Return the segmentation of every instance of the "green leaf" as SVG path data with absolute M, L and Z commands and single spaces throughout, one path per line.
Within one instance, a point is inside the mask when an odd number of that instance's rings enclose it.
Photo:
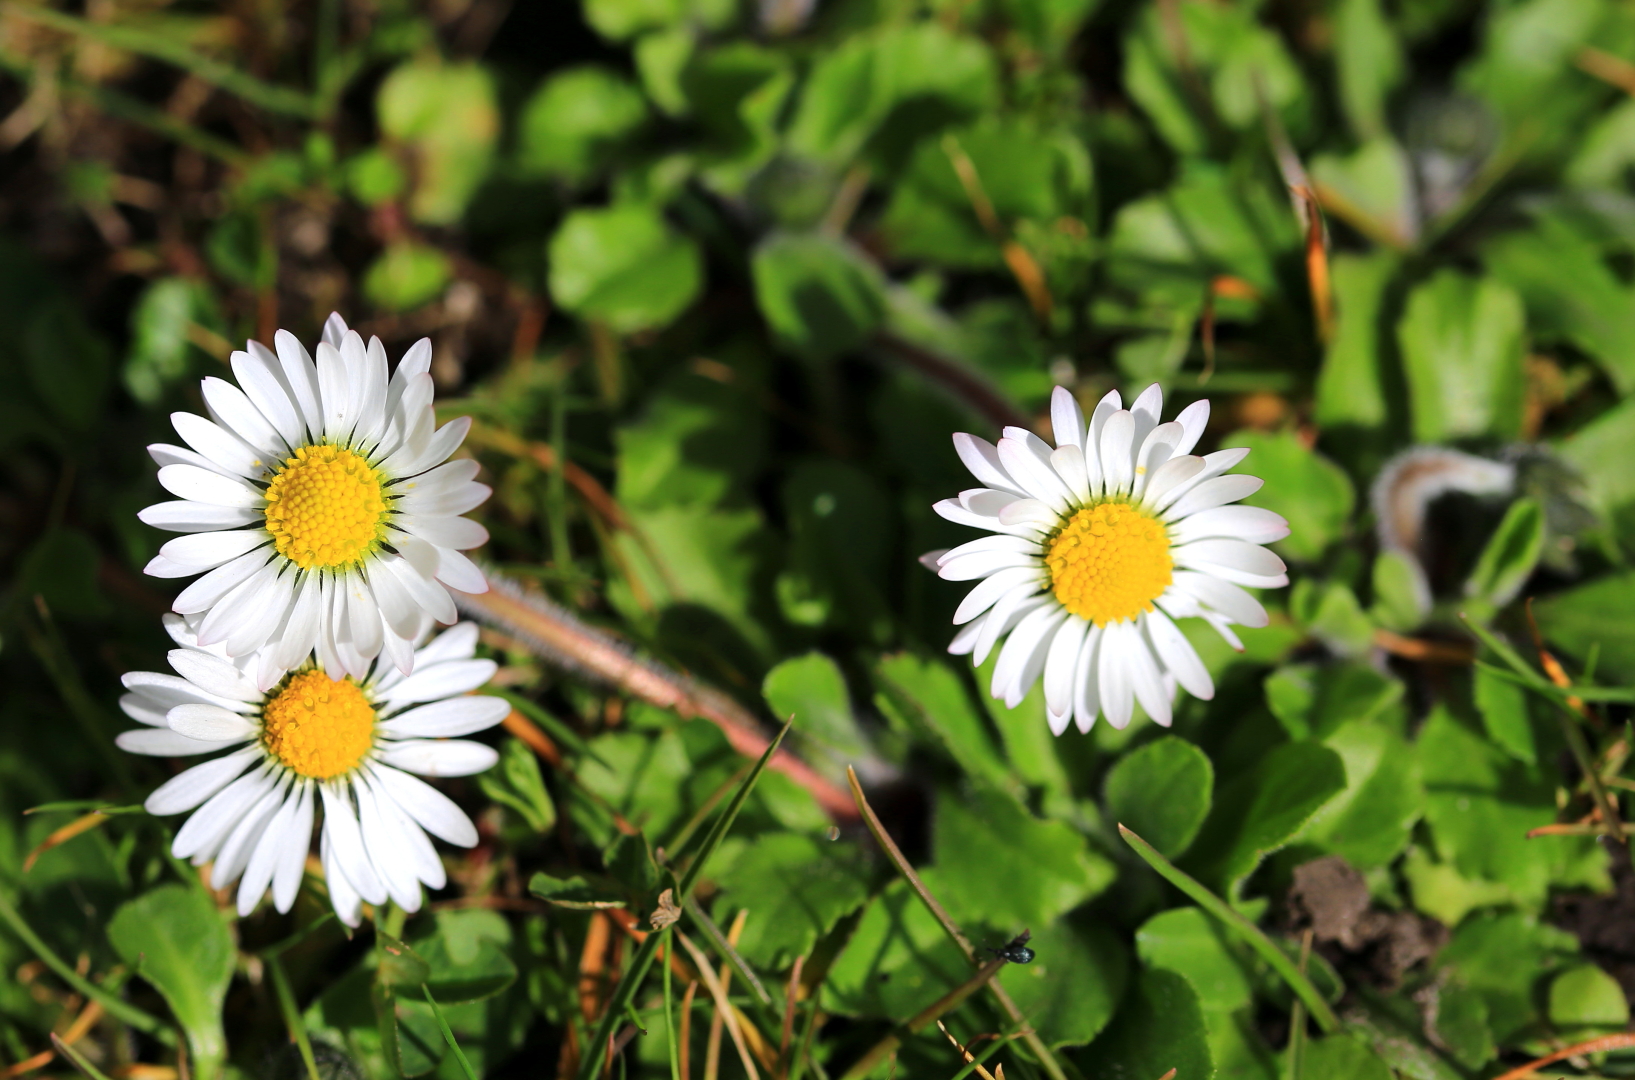
M 653 206 L 634 204 L 598 209 L 576 209 L 567 216 L 548 244 L 550 290 L 555 300 L 571 313 L 606 324 L 620 334 L 667 325 L 693 302 L 703 285 L 703 269 L 701 251 L 691 238 L 676 234 Z
M 971 966 L 906 881 L 894 880 L 868 907 L 832 968 L 824 993 L 825 1008 L 846 1016 L 897 1017 L 912 1015 L 970 976 Z
M 1586 1027 L 1623 1028 L 1630 1020 L 1630 1008 L 1619 982 L 1599 967 L 1587 964 L 1562 971 L 1549 983 L 1548 1014 L 1551 1023 L 1559 1028 Z
M 1108 773 L 1105 794 L 1108 818 L 1132 829 L 1168 857 L 1176 858 L 1186 851 L 1209 813 L 1215 772 L 1209 760 L 1195 745 L 1173 736 L 1165 736 L 1121 758 Z
M 98 577 L 98 568 L 103 556 L 94 539 L 81 529 L 61 525 L 50 528 L 38 537 L 24 555 L 18 568 L 16 582 L 22 596 L 32 599 L 36 595 L 42 598 L 50 611 L 60 617 L 92 619 L 104 618 L 110 613 L 110 604 Z
M 409 178 L 402 166 L 388 150 L 380 147 L 372 147 L 356 155 L 347 161 L 344 172 L 348 189 L 360 202 L 372 207 L 387 203 L 399 197 L 408 188 Z
M 1387 291 L 1398 270 L 1398 259 L 1387 251 L 1378 251 L 1366 256 L 1344 253 L 1335 255 L 1331 263 L 1332 284 L 1337 311 L 1334 335 L 1327 349 L 1316 387 L 1315 419 L 1324 429 L 1348 427 L 1379 432 L 1391 418 L 1390 402 L 1382 360 L 1381 315 Z
M 1383 715 L 1402 700 L 1404 689 L 1402 682 L 1361 661 L 1325 664 L 1303 663 L 1282 666 L 1266 678 L 1264 685 L 1268 706 L 1294 740 L 1325 739 L 1342 725 L 1352 721 L 1366 721 Z
M 1353 133 L 1364 139 L 1386 133 L 1386 98 L 1403 77 L 1404 60 L 1400 46 L 1378 0 L 1340 0 L 1334 12 L 1334 41 L 1341 103 Z
M 1348 155 L 1320 155 L 1312 161 L 1311 176 L 1323 198 L 1360 231 L 1392 248 L 1409 249 L 1419 240 L 1421 228 L 1418 191 L 1410 157 L 1394 139 L 1384 134 L 1372 138 Z M 1352 338 L 1343 345 L 1350 351 L 1360 339 L 1372 340 L 1378 336 L 1378 326 L 1361 326 L 1359 319 L 1377 317 L 1382 292 L 1400 262 L 1394 254 L 1386 250 L 1369 256 L 1341 255 L 1335 260 L 1335 294 L 1340 306 L 1340 328 Z M 1348 373 L 1367 397 L 1351 405 L 1364 417 L 1385 415 L 1387 403 L 1383 395 L 1378 357 L 1366 358 L 1358 351 L 1345 356 L 1351 367 Z M 1350 292 L 1364 307 L 1349 314 L 1357 317 L 1347 329 L 1346 293 Z M 1335 388 L 1330 389 L 1325 404 L 1346 413 L 1347 406 L 1333 396 Z M 1337 337 L 1331 346 L 1330 355 L 1343 341 Z
M 1013 797 L 989 789 L 954 798 L 944 795 L 938 799 L 932 832 L 934 867 L 924 875 L 928 885 L 957 921 L 978 922 L 1009 932 L 1045 925 L 1104 890 L 1117 875 L 1113 863 L 1090 849 L 1083 835 L 1065 822 L 1037 820 Z
M 500 127 L 500 115 L 493 82 L 487 71 L 475 63 L 445 63 L 432 55 L 398 65 L 379 87 L 377 105 L 381 130 L 390 138 L 407 144 L 413 150 L 415 186 L 408 205 L 414 219 L 437 226 L 456 222 L 488 172 Z
M 1367 656 L 1374 645 L 1374 627 L 1353 591 L 1344 582 L 1310 577 L 1297 578 L 1289 599 L 1289 612 L 1296 620 L 1304 624 L 1308 632 L 1336 656 L 1355 659 Z
M 583 0 L 584 20 L 601 35 L 615 41 L 622 41 L 644 31 L 691 23 L 705 30 L 719 30 L 728 27 L 737 15 L 736 6 L 729 0 Z
M 1514 599 L 1533 572 L 1543 550 L 1545 528 L 1544 513 L 1539 503 L 1531 498 L 1521 498 L 1512 503 L 1497 529 L 1484 548 L 1476 566 L 1465 585 L 1465 595 L 1497 608 Z
M 1250 1006 L 1253 999 L 1253 988 L 1248 972 L 1229 947 L 1221 926 L 1199 907 L 1181 907 L 1162 912 L 1147 920 L 1135 933 L 1136 949 L 1143 963 L 1150 967 L 1174 971 L 1184 976 L 1195 991 L 1201 1008 L 1206 1011 L 1231 1012 Z
M 478 776 L 478 784 L 489 798 L 516 811 L 526 825 L 535 832 L 546 833 L 556 822 L 556 808 L 544 784 L 536 756 L 527 744 L 516 738 L 509 738 L 502 744 L 499 766 Z
M 146 405 L 156 405 L 166 388 L 188 374 L 197 362 L 200 351 L 189 336 L 194 323 L 214 327 L 220 322 L 213 299 L 201 283 L 184 277 L 167 277 L 155 281 L 144 290 L 131 313 L 131 344 L 122 373 L 126 387 L 136 399 Z
M 1104 1035 L 1083 1054 L 1083 1061 L 1095 1063 L 1095 1075 L 1113 1080 L 1156 1080 L 1173 1069 L 1178 1077 L 1209 1079 L 1216 1072 L 1207 1040 L 1207 1029 L 1196 992 L 1183 975 L 1160 968 L 1144 971 Z
M 518 971 L 506 951 L 511 942 L 511 930 L 502 915 L 492 911 L 468 909 L 437 912 L 433 934 L 413 940 L 414 952 L 426 966 L 427 974 L 421 981 L 430 987 L 438 1002 L 445 1005 L 487 999 L 502 992 L 516 980 Z M 412 997 L 416 988 L 412 982 L 399 986 L 400 991 Z
M 1006 964 L 997 977 L 1027 1021 L 1049 1047 L 1076 1046 L 1090 1042 L 1106 1027 L 1124 993 L 1130 969 L 1127 949 L 1107 928 L 1093 924 L 1080 928 L 1064 921 L 1034 932 L 1029 944 L 1037 956 L 1027 965 Z
M 107 926 L 107 938 L 121 958 L 162 995 L 187 1037 L 194 1068 L 202 1077 L 214 1077 L 223 1065 L 227 1050 L 221 1012 L 235 966 L 236 950 L 226 924 L 207 893 L 200 887 L 175 884 L 159 886 L 120 906 Z
M 757 302 L 764 318 L 781 342 L 799 354 L 819 358 L 831 357 L 859 346 L 880 326 L 885 316 L 884 277 L 868 258 L 844 240 L 813 234 L 773 233 L 755 249 L 752 266 Z
M 1534 1001 L 1543 1002 L 1541 981 L 1564 966 L 1578 953 L 1578 941 L 1572 934 L 1543 923 L 1531 915 L 1509 912 L 1475 914 L 1462 923 L 1435 959 L 1435 967 L 1445 969 L 1466 986 L 1481 993 L 1488 1007 L 1488 1023 L 1494 1038 L 1503 1045 L 1523 1029 L 1540 1018 Z
M 1604 413 L 1580 429 L 1559 446 L 1560 455 L 1584 480 L 1589 499 L 1611 523 L 1615 532 L 1626 538 L 1635 537 L 1635 470 L 1624 467 L 1624 463 L 1635 458 L 1635 399 L 1630 399 Z
M 724 907 L 718 908 L 716 920 L 724 926 L 734 911 L 747 908 L 751 913 L 738 944 L 738 951 L 753 964 L 775 970 L 787 967 L 796 957 L 808 955 L 816 940 L 867 900 L 868 883 L 854 847 L 809 836 L 782 832 L 758 837 L 716 880 L 725 893 Z
M 844 677 L 833 661 L 820 653 L 812 652 L 780 662 L 763 680 L 762 693 L 774 715 L 783 718 L 795 716 L 795 730 L 804 742 L 814 743 L 840 760 L 857 760 L 868 752 L 868 744 L 855 719 Z
M 365 272 L 362 283 L 364 295 L 374 304 L 389 311 L 400 312 L 422 306 L 441 294 L 452 277 L 452 266 L 448 259 L 438 248 L 408 240 L 400 240 L 387 246 Z
M 879 692 L 875 702 L 889 718 L 909 731 L 931 737 L 965 772 L 1003 785 L 1010 775 L 966 686 L 957 673 L 944 663 L 903 652 L 882 658 L 874 673 Z
M 891 637 L 892 612 L 887 602 L 892 512 L 886 495 L 876 478 L 848 463 L 814 457 L 796 462 L 788 471 L 782 493 L 790 542 L 784 571 L 779 580 L 782 602 L 793 596 L 822 605 L 823 618 L 795 617 L 804 613 L 786 610 L 786 617 L 800 625 L 846 625 L 858 639 L 883 643 Z
M 1413 290 L 1396 331 L 1409 387 L 1414 438 L 1424 443 L 1476 437 L 1515 438 L 1520 432 L 1524 399 L 1526 339 L 1523 305 L 1513 289 L 1493 278 L 1473 278 L 1446 268 Z
M 1277 543 L 1277 549 L 1296 560 L 1315 560 L 1329 544 L 1343 534 L 1356 498 L 1350 479 L 1338 465 L 1307 447 L 1292 430 L 1274 434 L 1256 431 L 1238 431 L 1222 440 L 1222 447 L 1247 447 L 1251 452 L 1240 470 L 1265 480 L 1265 487 L 1243 501 L 1248 505 L 1262 506 L 1280 514 L 1289 522 L 1290 536 Z
M 1305 1076 L 1325 1080 L 1394 1080 L 1395 1075 L 1389 1066 L 1375 1054 L 1366 1041 L 1351 1034 L 1337 1034 L 1309 1042 L 1306 1047 L 1304 1060 Z
M 1372 571 L 1373 603 L 1369 609 L 1369 616 L 1382 628 L 1399 632 L 1412 631 L 1421 625 L 1429 613 L 1431 604 L 1421 576 L 1406 556 L 1399 552 L 1386 550 L 1375 556 Z
M 525 103 L 519 122 L 518 162 L 527 170 L 575 181 L 584 180 L 609 161 L 612 155 L 643 126 L 649 114 L 641 92 L 620 74 L 600 65 L 585 65 L 554 72 Z
M 628 906 L 626 897 L 615 895 L 616 890 L 612 883 L 606 883 L 600 887 L 590 884 L 585 878 L 577 875 L 564 879 L 556 878 L 543 872 L 536 872 L 529 881 L 529 892 L 553 905 L 572 910 L 603 910 Z
M 1538 754 L 1536 741 L 1530 718 L 1528 695 L 1524 689 L 1500 677 L 1487 667 L 1477 667 L 1474 673 L 1474 698 L 1488 736 L 1509 755 L 1529 766 L 1536 763 Z
M 1545 598 L 1534 604 L 1534 612 L 1544 636 L 1555 647 L 1582 660 L 1592 649 L 1599 649 L 1599 669 L 1602 681 L 1635 682 L 1635 621 L 1628 616 L 1635 607 L 1635 571 L 1605 576 Z
M 821 54 L 809 74 L 788 133 L 788 144 L 795 153 L 835 165 L 845 165 L 879 132 L 881 145 L 906 151 L 916 138 L 984 111 L 994 103 L 998 92 L 997 64 L 987 45 L 976 37 L 951 33 L 938 20 L 891 25 L 847 38 L 839 47 Z
M 1213 810 L 1194 846 L 1194 863 L 1199 864 L 1202 877 L 1235 891 L 1265 856 L 1289 843 L 1320 808 L 1345 788 L 1346 780 L 1342 759 L 1333 750 L 1311 743 L 1291 743 L 1274 748 L 1251 770 L 1229 781 L 1218 791 Z
M 1323 740 L 1325 746 L 1341 755 L 1348 787 L 1315 815 L 1301 838 L 1343 857 L 1360 871 L 1389 865 L 1407 846 L 1413 827 L 1421 816 L 1424 791 L 1417 755 L 1398 732 L 1376 720 L 1352 720 L 1338 727 Z

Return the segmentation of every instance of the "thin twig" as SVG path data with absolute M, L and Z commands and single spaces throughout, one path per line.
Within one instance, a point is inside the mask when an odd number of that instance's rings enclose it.
M 1543 1066 L 1575 1056 L 1606 1051 L 1635 1047 L 1635 1033 L 1625 1033 L 1612 1034 L 1584 1041 L 1551 1053 L 1501 1075 L 1494 1080 L 1521 1080 L 1532 1075 Z

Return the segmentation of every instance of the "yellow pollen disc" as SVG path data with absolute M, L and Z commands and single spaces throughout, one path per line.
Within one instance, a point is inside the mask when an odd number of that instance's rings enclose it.
M 348 449 L 330 445 L 312 445 L 298 448 L 273 477 L 266 493 L 265 522 L 279 553 L 304 569 L 333 569 L 352 565 L 364 558 L 380 541 L 388 511 L 379 474 L 361 456 Z
M 348 678 L 333 682 L 324 672 L 315 669 L 295 674 L 263 709 L 262 740 L 266 750 L 293 771 L 307 778 L 326 779 L 349 772 L 360 763 L 372 745 L 376 712 L 361 690 Z
M 1050 541 L 1045 558 L 1054 595 L 1068 611 L 1099 626 L 1135 618 L 1141 611 L 1153 611 L 1153 603 L 1171 584 L 1173 567 L 1168 536 L 1160 521 L 1124 502 L 1105 502 L 1077 510 Z

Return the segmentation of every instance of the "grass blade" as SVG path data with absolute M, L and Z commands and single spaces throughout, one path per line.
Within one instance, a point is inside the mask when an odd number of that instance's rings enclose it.
M 1341 1027 L 1340 1020 L 1309 978 L 1299 970 L 1295 962 L 1258 927 L 1236 911 L 1196 880 L 1179 869 L 1137 834 L 1120 824 L 1119 831 L 1125 840 L 1149 865 L 1237 935 L 1278 973 L 1300 999 L 1326 1033 L 1332 1033 Z
M 421 989 L 434 1014 L 446 1044 L 454 1054 L 467 1080 L 478 1080 L 477 1076 L 458 1043 L 440 1007 L 433 996 L 428 985 L 422 984 Z
M 275 955 L 266 961 L 266 967 L 271 976 L 277 1000 L 292 1039 L 297 1046 L 310 1080 L 320 1080 L 311 1044 L 305 1026 L 281 963 Z
M 630 1002 L 652 963 L 663 934 L 649 934 L 633 957 L 629 966 L 615 988 L 582 1058 L 578 1075 L 579 1080 L 595 1080 L 602 1068 L 613 1029 L 622 1019 L 625 1005 Z M 772 740 L 704 840 L 696 856 L 680 877 L 676 899 L 683 906 L 704 867 L 730 828 L 766 766 L 778 749 L 793 724 L 792 716 Z

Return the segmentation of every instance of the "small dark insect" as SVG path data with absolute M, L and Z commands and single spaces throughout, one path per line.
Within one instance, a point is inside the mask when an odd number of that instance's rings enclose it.
M 1025 930 L 1000 948 L 986 948 L 997 957 L 1011 963 L 1024 964 L 1031 962 L 1037 956 L 1034 950 L 1027 947 L 1026 943 L 1030 940 L 1031 934 L 1029 930 Z

